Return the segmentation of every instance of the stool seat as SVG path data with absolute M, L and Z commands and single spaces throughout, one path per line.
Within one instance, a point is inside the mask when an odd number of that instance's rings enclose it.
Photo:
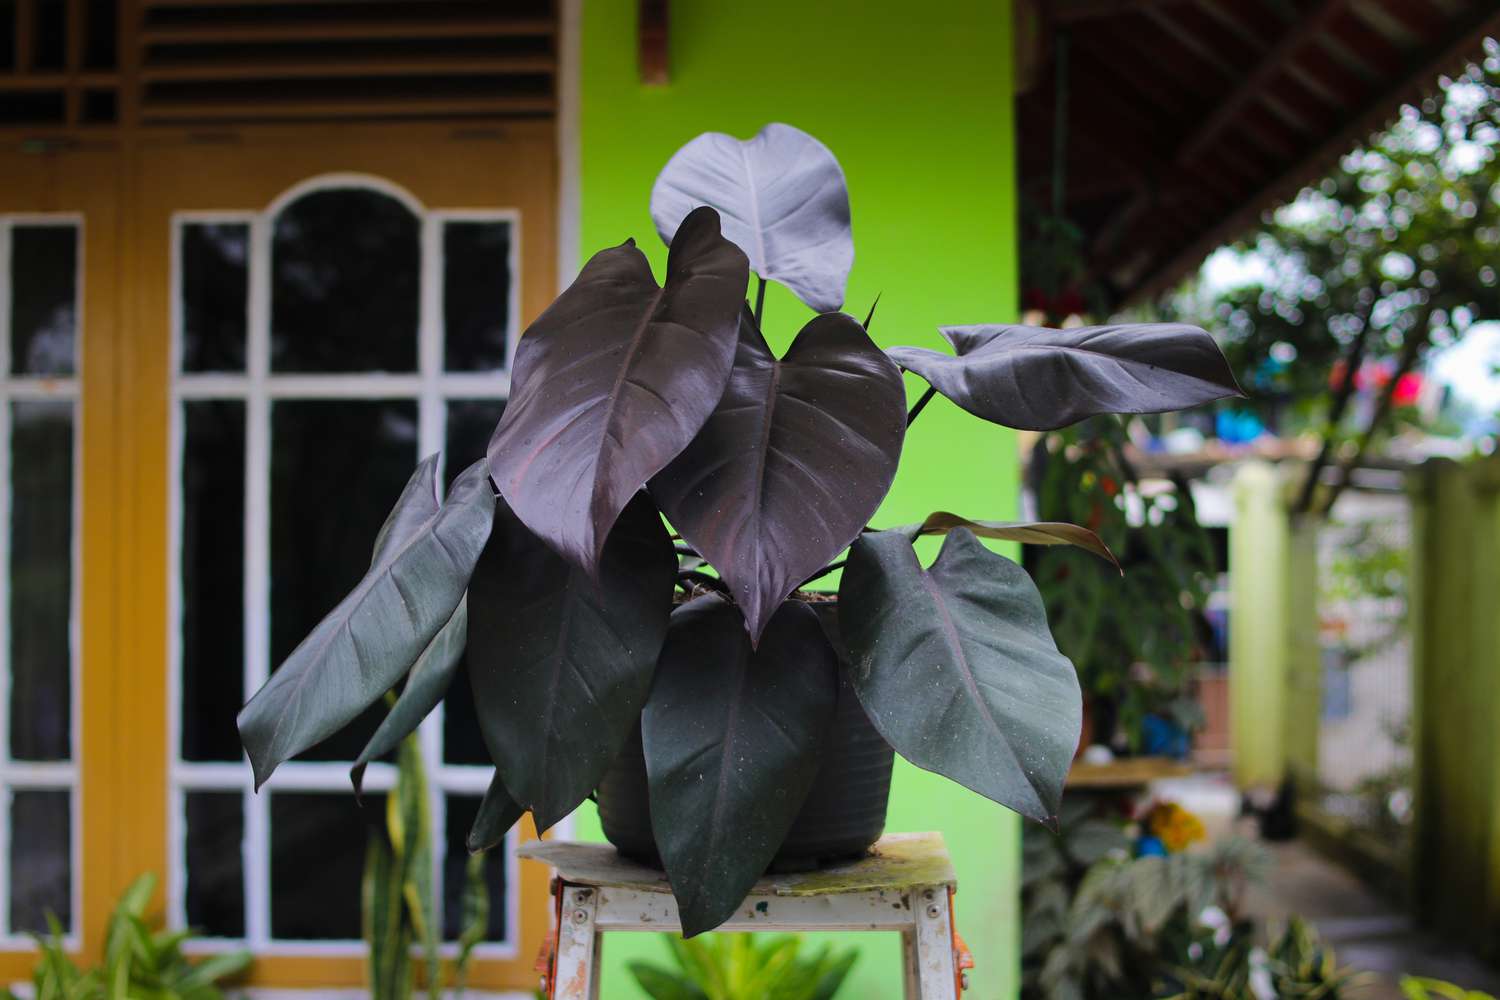
M 961 988 L 962 970 L 972 965 L 955 932 L 952 919 L 952 897 L 957 880 L 941 833 L 888 834 L 875 844 L 868 857 L 807 872 L 769 874 L 760 879 L 739 909 L 717 930 L 725 932 L 766 931 L 894 931 L 903 934 L 907 997 L 911 1000 L 950 1000 Z M 677 908 L 665 873 L 623 858 L 608 844 L 555 841 L 532 841 L 519 849 L 518 856 L 552 866 L 558 918 L 548 954 L 543 958 L 544 990 L 554 1000 L 594 1000 L 598 995 L 601 934 L 611 931 L 681 932 Z

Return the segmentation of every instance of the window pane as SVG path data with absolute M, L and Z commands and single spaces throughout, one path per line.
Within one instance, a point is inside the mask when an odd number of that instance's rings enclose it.
M 297 940 L 340 940 L 361 938 L 361 883 L 368 838 L 372 830 L 384 837 L 385 795 L 366 794 L 362 809 L 351 794 L 283 792 L 271 794 L 271 933 L 274 938 Z
M 245 369 L 247 327 L 249 226 L 245 224 L 193 224 L 182 225 L 180 235 L 180 265 L 182 325 L 182 370 L 188 372 L 237 372 Z
M 365 189 L 319 191 L 299 199 L 278 215 L 273 232 L 271 346 L 273 371 L 284 372 L 414 371 L 416 367 L 420 268 L 419 221 L 404 205 L 385 195 Z
M 67 12 L 65 0 L 35 0 L 34 9 L 33 68 L 39 70 L 60 70 L 64 68 L 67 36 Z
M 11 704 L 9 709 L 12 757 L 23 760 L 64 760 L 70 758 L 71 618 L 73 494 L 73 404 L 69 402 L 21 402 L 12 404 L 10 607 Z
M 507 335 L 511 305 L 511 248 L 512 228 L 510 222 L 449 222 L 443 226 L 444 281 L 445 367 L 451 371 L 482 371 L 505 368 Z
M 11 331 L 12 371 L 17 374 L 56 375 L 73 373 L 75 365 L 77 257 L 77 230 L 71 226 L 18 226 L 12 229 L 11 268 Z
M 243 798 L 240 792 L 190 792 L 185 795 L 186 879 L 185 904 L 187 923 L 207 936 L 241 938 L 245 935 L 243 848 L 244 831 Z
M 277 401 L 272 408 L 271 516 L 271 664 L 278 665 L 368 570 L 374 538 L 417 463 L 417 406 L 412 400 L 336 401 Z M 355 724 L 301 756 L 305 760 L 351 760 L 358 755 L 384 714 L 379 704 Z
M 47 914 L 52 913 L 65 928 L 71 928 L 71 880 L 70 793 L 63 790 L 26 790 L 14 792 L 11 801 L 10 859 L 11 877 L 10 921 L 12 933 L 47 931 Z
M 457 940 L 462 930 L 462 895 L 467 876 L 468 852 L 464 842 L 477 813 L 481 800 L 478 796 L 450 795 L 446 797 L 446 829 L 444 863 L 444 936 L 446 940 Z M 506 933 L 506 869 L 504 851 L 498 848 L 484 854 L 483 879 L 489 893 L 489 913 L 485 941 L 503 941 Z
M 245 403 L 237 400 L 184 402 L 181 550 L 181 756 L 189 761 L 236 761 L 242 757 L 234 719 L 243 701 Z

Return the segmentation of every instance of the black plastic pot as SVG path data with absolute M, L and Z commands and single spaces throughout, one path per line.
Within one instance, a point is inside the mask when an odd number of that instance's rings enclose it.
M 808 870 L 821 864 L 864 855 L 884 831 L 894 752 L 868 719 L 842 669 L 839 698 L 834 720 L 822 752 L 823 764 L 804 805 L 770 867 L 774 871 Z M 661 867 L 651 825 L 648 784 L 639 725 L 597 789 L 598 812 L 605 836 L 623 855 L 649 865 Z

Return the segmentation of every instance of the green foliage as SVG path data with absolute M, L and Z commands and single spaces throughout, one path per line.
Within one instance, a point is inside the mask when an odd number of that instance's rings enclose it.
M 248 951 L 233 951 L 192 963 L 182 953 L 182 944 L 193 936 L 191 931 L 150 930 L 145 913 L 156 884 L 156 877 L 149 872 L 139 877 L 124 891 L 107 926 L 104 964 L 88 970 L 79 969 L 67 954 L 60 925 L 49 913 L 49 936 L 35 936 L 41 959 L 32 977 L 35 1000 L 220 1000 L 219 983 L 242 972 L 252 961 Z M 2 994 L 8 1000 L 17 1000 L 9 989 Z
M 1121 421 L 1105 416 L 1043 437 L 1033 452 L 1029 473 L 1041 519 L 1071 522 L 1092 529 L 1128 568 L 1123 577 L 1079 548 L 1054 546 L 1036 551 L 1032 569 L 1060 650 L 1075 664 L 1084 693 L 1116 712 L 1118 725 L 1137 750 L 1141 724 L 1147 713 L 1167 714 L 1188 729 L 1199 723 L 1196 704 L 1187 694 L 1193 667 L 1199 659 L 1198 618 L 1206 603 L 1214 567 L 1214 553 L 1206 531 L 1198 524 L 1191 494 L 1184 483 L 1168 494 L 1140 490 L 1125 455 L 1126 433 Z M 1133 528 L 1127 515 L 1127 500 L 1138 504 L 1141 523 Z
M 663 935 L 677 968 L 670 969 L 644 962 L 632 962 L 629 967 L 641 988 L 654 1000 L 833 1000 L 859 954 L 853 949 L 836 952 L 827 945 L 810 957 L 799 955 L 802 941 L 788 934 L 763 939 L 747 933 L 705 935 L 688 941 L 676 935 Z
M 1466 990 L 1453 984 L 1429 978 L 1403 977 L 1400 984 L 1403 995 L 1408 1000 L 1496 1000 L 1491 994 Z
M 1168 989 L 1156 995 L 1172 1000 L 1247 1000 L 1251 997 L 1282 1000 L 1334 1000 L 1351 994 L 1361 977 L 1339 966 L 1332 948 L 1322 943 L 1304 920 L 1293 917 L 1266 949 L 1255 947 L 1249 933 L 1235 933 L 1222 943 L 1212 937 L 1194 943 L 1199 946 L 1190 954 L 1190 964 L 1177 965 L 1171 972 Z

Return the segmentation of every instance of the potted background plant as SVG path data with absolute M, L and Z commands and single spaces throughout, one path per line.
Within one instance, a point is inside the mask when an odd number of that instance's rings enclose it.
M 843 170 L 823 144 L 791 126 L 771 124 L 747 142 L 711 132 L 690 142 L 669 161 L 652 191 L 652 217 L 671 250 L 661 285 L 632 241 L 599 252 L 519 341 L 509 403 L 484 460 L 462 473 L 439 502 L 434 457 L 420 465 L 376 539 L 370 573 L 309 635 L 242 710 L 238 725 L 259 786 L 284 761 L 337 731 L 405 678 L 400 697 L 354 769 L 389 752 L 444 696 L 460 651 L 467 646 L 478 718 L 497 772 L 468 843 L 487 849 L 528 809 L 545 831 L 597 790 L 607 833 L 623 851 L 664 864 L 689 937 L 725 921 L 780 852 L 793 864 L 864 851 L 881 833 L 893 750 L 1037 821 L 1053 819 L 1080 730 L 1076 672 L 1052 641 L 1039 593 L 1020 566 L 982 546 L 979 537 L 1082 545 L 1109 557 L 1095 535 L 1071 525 L 979 522 L 940 512 L 922 524 L 875 531 L 870 524 L 895 475 L 906 427 L 938 392 L 982 419 L 1020 428 L 1051 429 L 1099 412 L 1151 412 L 1194 405 L 1239 391 L 1221 353 L 1204 330 L 1180 325 L 1045 329 L 998 325 L 944 327 L 955 353 L 875 346 L 862 322 L 839 311 L 854 253 Z M 766 281 L 782 282 L 816 312 L 780 359 L 760 334 Z M 938 560 L 924 569 L 912 545 L 918 534 L 946 534 Z M 839 593 L 814 597 L 802 588 L 842 566 Z M 931 386 L 908 414 L 902 368 Z M 751 267 L 759 277 L 753 310 L 745 301 Z M 803 817 L 828 819 L 802 837 Z

